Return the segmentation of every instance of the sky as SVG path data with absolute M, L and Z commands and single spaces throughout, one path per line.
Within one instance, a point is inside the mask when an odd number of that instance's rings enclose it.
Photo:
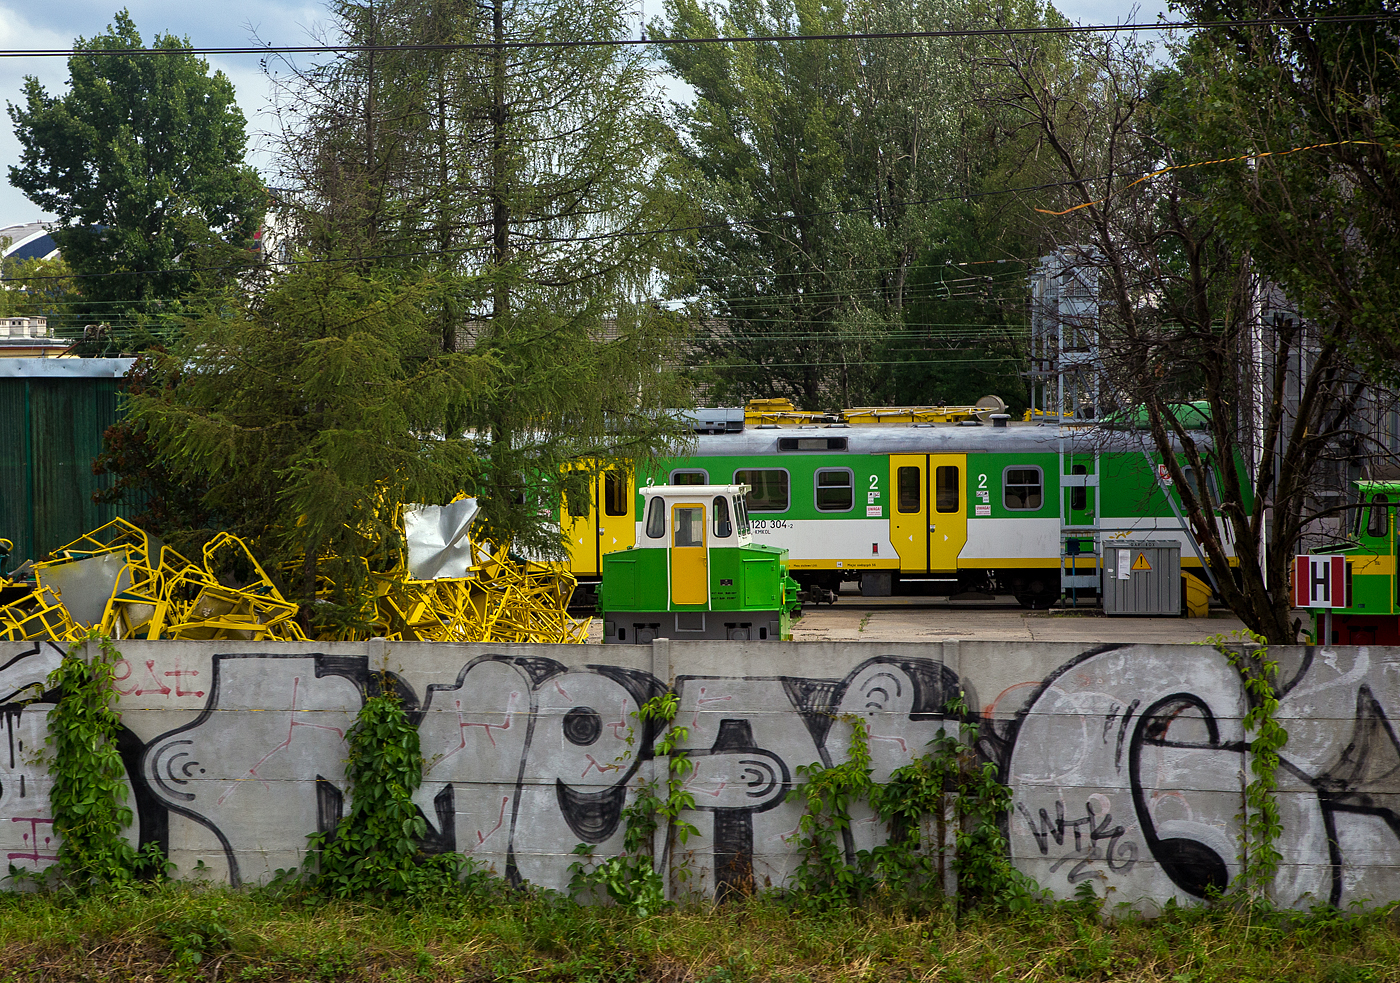
M 186 38 L 196 47 L 234 47 L 259 42 L 281 45 L 309 44 L 318 26 L 326 23 L 325 7 L 313 0 L 243 0 L 239 3 L 131 0 L 126 5 L 144 41 L 168 32 Z M 69 49 L 76 37 L 91 37 L 105 32 L 121 0 L 64 0 L 26 4 L 22 7 L 0 0 L 0 50 Z M 258 150 L 270 125 L 268 110 L 270 91 L 256 55 L 209 57 L 210 67 L 223 71 L 233 82 L 250 132 L 250 163 L 263 167 L 267 158 Z M 8 118 L 0 119 L 0 227 L 53 218 L 8 184 L 8 168 L 19 163 L 20 147 Z M 53 96 L 65 91 L 68 69 L 64 58 L 0 58 L 0 96 L 7 104 L 21 100 L 25 75 L 35 75 Z M 1145 0 L 1140 4 L 1110 0 L 1061 0 L 1055 4 L 1070 20 L 1082 23 L 1154 22 L 1166 9 L 1166 0 Z M 648 19 L 660 12 L 661 0 L 641 0 Z

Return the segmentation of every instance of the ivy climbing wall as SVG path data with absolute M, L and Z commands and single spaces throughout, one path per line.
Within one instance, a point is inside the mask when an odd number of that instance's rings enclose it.
M 660 642 L 647 646 L 492 646 L 367 643 L 360 644 L 125 642 L 116 672 L 123 726 L 120 748 L 131 785 L 132 842 L 159 844 L 183 875 L 250 885 L 305 863 L 307 834 L 332 829 L 347 809 L 345 736 L 377 673 L 386 671 L 418 730 L 426 768 L 416 802 L 426 820 L 425 852 L 457 851 L 511 879 L 565 890 L 580 842 L 602 857 L 621 850 L 623 811 L 641 784 L 666 777 L 667 764 L 651 754 L 658 731 L 633 715 L 650 697 L 674 692 L 695 809 L 684 817 L 700 831 L 684 844 L 658 842 L 669 891 L 744 892 L 789 882 L 798 864 L 801 767 L 846 761 L 854 725 L 865 729 L 876 782 L 926 751 L 940 731 L 961 732 L 1012 793 L 1005 831 L 1013 865 L 1056 895 L 1069 897 L 1086 884 L 1116 902 L 1189 903 L 1244 877 L 1240 829 L 1250 770 L 1247 691 L 1237 661 L 1207 646 L 958 643 L 909 644 Z M 1273 777 L 1280 822 L 1271 846 L 1280 856 L 1265 885 L 1277 903 L 1299 905 L 1400 899 L 1400 746 L 1391 720 L 1400 709 L 1400 648 L 1276 649 L 1277 721 L 1289 732 Z M 62 654 L 48 643 L 0 643 L 0 846 L 9 864 L 36 871 L 53 862 L 55 848 L 47 799 L 46 681 Z M 840 844 L 851 858 L 885 840 L 889 831 L 859 802 Z M 933 842 L 950 839 L 948 829 L 929 829 Z

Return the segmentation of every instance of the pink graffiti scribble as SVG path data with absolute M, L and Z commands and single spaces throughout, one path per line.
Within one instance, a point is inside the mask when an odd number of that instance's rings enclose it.
M 466 733 L 469 728 L 477 727 L 482 729 L 493 748 L 497 747 L 492 730 L 509 731 L 520 692 L 512 692 L 509 697 L 507 707 L 504 713 L 504 723 L 496 724 L 481 722 L 470 722 L 463 719 L 462 703 L 460 699 L 455 701 L 459 728 L 459 745 L 447 753 L 437 764 L 464 750 L 467 746 Z
M 699 695 L 696 702 L 696 708 L 693 715 L 692 723 L 692 727 L 698 727 L 698 716 L 699 710 L 710 704 L 730 701 L 733 698 L 729 695 L 705 698 L 706 688 L 702 686 L 699 691 Z
M 907 753 L 908 749 L 905 740 L 897 736 L 891 736 L 875 735 L 867 730 L 867 735 L 870 741 L 889 741 L 897 743 L 901 751 Z
M 43 860 L 53 861 L 57 859 L 57 853 L 45 851 L 41 853 L 38 848 L 38 834 L 37 827 L 41 824 L 53 825 L 53 818 L 25 817 L 11 817 L 11 822 L 29 823 L 31 828 L 29 833 L 22 834 L 22 839 L 31 848 L 29 852 L 16 852 L 7 854 L 7 860 L 30 860 L 36 862 Z M 52 836 L 44 836 L 44 846 L 48 847 L 52 840 Z
M 627 699 L 622 699 L 619 714 L 620 719 L 614 722 L 610 722 L 603 725 L 613 729 L 614 739 L 619 740 L 624 738 L 623 730 L 626 726 L 626 714 Z
M 556 678 L 553 682 L 554 687 L 559 694 L 564 697 L 565 700 L 571 700 L 572 698 L 562 687 Z
M 712 791 L 707 788 L 696 788 L 696 781 L 699 777 L 702 765 L 697 764 L 692 771 L 691 774 L 684 787 L 686 791 L 708 795 L 717 798 L 721 795 L 722 791 L 729 783 L 725 780 L 721 780 L 716 788 Z
M 249 779 L 257 779 L 269 792 L 271 787 L 258 773 L 258 769 L 276 753 L 291 746 L 296 727 L 303 727 L 331 731 L 343 739 L 345 734 L 342 729 L 329 725 L 316 724 L 297 720 L 297 702 L 300 676 L 293 679 L 292 709 L 289 714 L 289 725 L 285 739 L 271 749 L 249 769 L 245 776 L 234 780 L 217 801 L 219 805 L 223 804 L 238 784 Z
M 194 677 L 199 674 L 198 670 L 181 670 L 177 655 L 174 670 L 164 672 L 164 677 L 176 679 L 175 688 L 175 693 L 177 697 L 189 695 L 200 697 L 204 696 L 204 691 L 191 689 L 187 690 L 182 688 L 179 677 L 188 676 Z
M 154 671 L 155 660 L 149 658 L 145 663 L 146 670 L 153 686 L 143 688 L 140 684 L 134 685 L 129 689 L 116 688 L 121 695 L 134 695 L 139 696 L 154 693 L 167 696 L 171 693 L 171 689 L 157 678 Z M 132 668 L 130 661 L 123 659 L 118 661 L 114 667 L 113 679 L 117 682 L 122 682 L 131 678 Z M 124 668 L 124 676 L 117 673 Z
M 585 756 L 589 763 L 582 772 L 580 778 L 585 777 L 595 768 L 602 774 L 612 770 L 620 770 L 622 765 L 616 764 L 601 764 L 590 754 L 586 753 Z
M 505 808 L 509 801 L 509 796 L 503 796 L 497 824 L 488 832 L 483 833 L 481 830 L 477 830 L 477 846 L 483 845 L 485 841 L 501 829 L 503 825 Z

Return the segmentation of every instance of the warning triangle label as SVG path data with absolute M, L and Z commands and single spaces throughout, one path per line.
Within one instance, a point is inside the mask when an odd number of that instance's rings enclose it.
M 1134 571 L 1149 571 L 1152 569 L 1143 552 L 1139 552 L 1136 560 L 1130 568 Z

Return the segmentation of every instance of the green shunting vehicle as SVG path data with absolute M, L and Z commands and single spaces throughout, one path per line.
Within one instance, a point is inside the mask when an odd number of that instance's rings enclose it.
M 1354 508 L 1346 541 L 1312 550 L 1313 557 L 1298 556 L 1294 574 L 1294 595 L 1297 606 L 1312 608 L 1313 638 L 1319 644 L 1366 645 L 1400 645 L 1400 579 L 1397 575 L 1397 506 L 1400 502 L 1400 481 L 1357 481 L 1358 503 Z M 1335 599 L 1330 607 L 1322 607 L 1318 595 L 1325 588 L 1326 572 L 1308 565 L 1321 559 L 1317 553 L 1331 559 L 1344 582 L 1337 584 Z M 1331 638 L 1323 638 L 1329 619 Z
M 751 542 L 750 522 L 745 502 L 748 484 L 665 486 L 642 487 L 643 511 L 636 546 L 604 555 L 598 609 L 604 621 L 604 643 L 648 644 L 656 638 L 759 641 L 791 639 L 790 619 L 800 611 L 799 586 L 788 574 L 788 550 Z

